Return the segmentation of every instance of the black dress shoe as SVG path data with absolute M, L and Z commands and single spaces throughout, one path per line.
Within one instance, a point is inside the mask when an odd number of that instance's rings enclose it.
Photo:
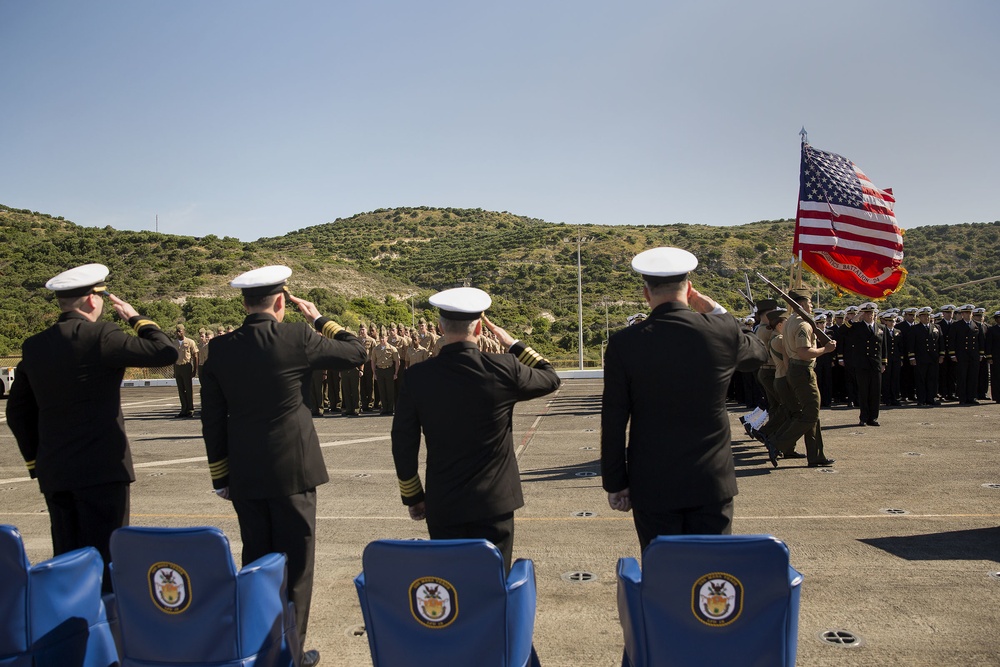
M 816 467 L 825 467 L 833 465 L 836 461 L 833 459 L 825 458 L 815 462 L 809 462 L 807 466 L 811 468 Z
M 863 420 L 861 420 L 858 425 L 859 427 L 863 427 L 870 423 Z
M 783 453 L 782 458 L 787 459 L 800 459 L 807 458 L 806 454 L 794 451 Z
M 778 450 L 768 436 L 763 436 L 763 443 L 767 450 L 769 460 L 774 468 L 778 468 Z
M 302 667 L 312 667 L 320 663 L 320 655 L 318 650 L 309 650 L 304 652 L 301 663 Z
M 878 421 L 876 420 L 872 420 L 865 423 L 869 426 L 879 427 L 880 425 Z

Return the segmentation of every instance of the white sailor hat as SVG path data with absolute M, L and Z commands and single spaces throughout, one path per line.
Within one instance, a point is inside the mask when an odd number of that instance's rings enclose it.
M 976 307 L 972 304 L 967 304 L 963 305 L 959 308 L 957 310 L 961 312 L 974 312 L 975 308 Z
M 915 310 L 917 315 L 932 315 L 932 307 L 926 306 L 916 309 Z
M 877 312 L 879 307 L 873 302 L 865 302 L 858 308 L 859 312 Z
M 435 294 L 429 298 L 430 304 L 438 308 L 442 317 L 453 320 L 472 320 L 479 319 L 485 310 L 489 308 L 492 302 L 491 297 L 485 292 L 477 288 L 462 287 L 442 291 Z
M 46 282 L 45 287 L 55 292 L 57 297 L 77 297 L 106 291 L 105 281 L 109 273 L 109 269 L 105 265 L 97 263 L 91 263 L 72 268 L 57 275 Z
M 856 313 L 859 311 L 859 307 L 854 305 L 850 305 L 852 306 L 847 306 L 845 309 L 845 314 L 848 313 Z
M 287 280 L 293 272 L 289 267 L 281 265 L 271 265 L 245 272 L 229 283 L 233 287 L 241 290 L 244 296 L 265 296 L 279 293 L 285 290 Z
M 631 263 L 632 269 L 643 276 L 644 280 L 653 285 L 662 283 L 679 282 L 686 279 L 688 273 L 696 268 L 698 264 L 697 258 L 690 252 L 679 248 L 671 247 L 658 247 L 641 252 L 635 256 Z
M 918 312 L 918 308 L 914 307 L 908 307 L 903 309 L 903 314 L 915 314 Z M 928 311 L 930 310 L 929 306 L 928 308 L 927 306 Z
M 943 306 L 940 309 L 941 312 L 945 312 L 957 310 L 955 306 L 951 304 L 948 304 Z

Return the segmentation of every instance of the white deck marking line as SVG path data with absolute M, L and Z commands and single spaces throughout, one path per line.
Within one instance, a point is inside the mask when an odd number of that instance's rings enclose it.
M 536 431 L 541 419 L 548 414 L 554 402 L 554 399 L 562 392 L 561 388 L 555 391 L 547 402 L 543 413 L 537 416 L 532 425 L 527 431 L 523 437 L 521 443 L 515 450 L 515 459 L 519 460 L 523 452 L 526 448 Z

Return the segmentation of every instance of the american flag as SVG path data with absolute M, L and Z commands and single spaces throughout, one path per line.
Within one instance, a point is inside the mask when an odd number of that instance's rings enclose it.
M 851 161 L 839 155 L 813 148 L 807 143 L 802 144 L 799 198 L 793 251 L 802 254 L 803 263 L 836 287 L 873 298 L 881 298 L 899 290 L 907 272 L 901 266 L 903 258 L 903 232 L 898 226 L 892 209 L 895 201 L 891 189 L 880 189 Z

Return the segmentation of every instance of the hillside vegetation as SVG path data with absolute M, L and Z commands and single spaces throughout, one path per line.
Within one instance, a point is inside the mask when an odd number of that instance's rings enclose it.
M 494 295 L 494 319 L 550 355 L 577 355 L 577 246 L 581 248 L 586 357 L 597 361 L 607 331 L 621 328 L 627 315 L 643 309 L 639 284 L 628 263 L 638 251 L 660 245 L 682 246 L 699 256 L 700 264 L 693 277 L 696 286 L 737 314 L 748 310 L 736 290 L 743 287 L 744 272 L 760 271 L 782 285 L 789 281 L 793 220 L 762 221 L 731 227 L 691 225 L 569 226 L 506 213 L 471 209 L 403 208 L 379 210 L 253 242 L 212 236 L 196 237 L 81 227 L 59 217 L 0 205 L 0 354 L 16 353 L 23 339 L 51 324 L 57 314 L 43 283 L 58 272 L 82 262 L 97 261 L 109 265 L 111 289 L 165 326 L 184 320 L 190 329 L 242 321 L 240 301 L 227 282 L 240 271 L 281 262 L 293 267 L 292 289 L 353 328 L 360 321 L 410 321 L 412 316 L 434 317 L 426 298 L 439 289 L 464 285 L 479 286 Z M 1000 280 L 944 291 L 947 286 L 1000 275 L 1000 222 L 914 228 L 905 232 L 905 266 L 909 272 L 906 284 L 882 307 L 972 302 L 992 310 L 1000 309 Z M 818 296 L 822 306 L 835 309 L 861 300 L 824 287 Z M 764 285 L 754 281 L 755 296 L 765 293 Z

